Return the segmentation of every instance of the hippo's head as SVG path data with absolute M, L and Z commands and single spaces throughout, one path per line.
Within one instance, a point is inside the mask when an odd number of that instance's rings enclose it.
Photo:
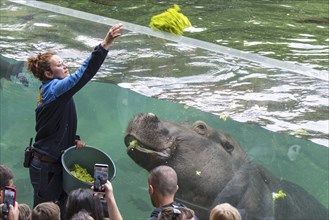
M 162 120 L 153 114 L 139 114 L 130 122 L 126 132 L 125 142 L 129 156 L 138 164 L 146 170 L 150 170 L 159 165 L 167 165 L 172 167 L 177 171 L 179 189 L 175 198 L 193 209 L 201 219 L 208 219 L 210 209 L 219 203 L 227 202 L 236 207 L 250 219 L 284 219 L 288 216 L 292 219 L 328 219 L 328 210 L 321 203 L 299 186 L 290 182 L 278 179 L 264 168 L 250 161 L 236 142 L 227 135 L 211 128 L 204 121 L 197 121 L 192 124 L 171 122 Z M 282 189 L 287 195 L 285 199 L 274 205 L 272 193 Z
M 181 199 L 194 202 L 197 204 L 211 204 L 211 200 L 220 192 L 233 177 L 246 160 L 246 156 L 237 143 L 227 135 L 217 131 L 210 127 L 204 121 L 197 121 L 193 124 L 185 123 L 178 123 L 161 120 L 154 114 L 150 113 L 146 114 L 139 114 L 130 122 L 126 131 L 125 140 L 128 155 L 140 166 L 149 171 L 159 165 L 168 165 L 174 168 L 178 174 L 180 190 L 178 192 Z

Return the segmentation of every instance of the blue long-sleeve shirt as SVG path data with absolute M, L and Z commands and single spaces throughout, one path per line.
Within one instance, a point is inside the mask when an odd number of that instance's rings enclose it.
M 64 79 L 53 79 L 42 83 L 40 90 L 40 102 L 35 110 L 36 116 L 36 124 L 35 128 L 37 133 L 35 139 L 34 150 L 38 152 L 49 156 L 59 161 L 62 152 L 69 147 L 75 145 L 77 126 L 77 116 L 73 95 L 89 82 L 98 71 L 107 55 L 108 51 L 101 46 L 99 44 L 87 59 L 83 63 L 79 69 Z

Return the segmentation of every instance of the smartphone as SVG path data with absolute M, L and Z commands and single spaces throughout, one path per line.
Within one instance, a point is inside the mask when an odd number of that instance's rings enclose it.
M 104 193 L 105 191 L 105 189 L 104 184 L 107 182 L 108 178 L 108 165 L 106 164 L 98 164 L 98 163 L 94 165 L 94 191 L 97 192 Z
M 8 186 L 5 186 L 3 196 L 3 202 L 4 204 L 2 208 L 2 213 L 6 215 L 10 212 L 9 211 L 10 207 L 9 206 L 10 204 L 14 206 L 15 205 L 16 197 L 16 189 L 12 187 Z

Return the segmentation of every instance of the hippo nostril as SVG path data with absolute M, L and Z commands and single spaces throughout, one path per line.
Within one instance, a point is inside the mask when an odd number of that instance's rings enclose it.
M 145 113 L 144 121 L 146 122 L 155 123 L 159 122 L 159 120 L 157 116 L 153 113 L 147 113 L 146 115 Z
M 158 121 L 158 117 L 153 113 L 147 113 L 146 118 L 153 119 L 151 120 Z
M 227 142 L 223 143 L 222 145 L 227 152 L 232 152 L 234 150 L 234 146 Z

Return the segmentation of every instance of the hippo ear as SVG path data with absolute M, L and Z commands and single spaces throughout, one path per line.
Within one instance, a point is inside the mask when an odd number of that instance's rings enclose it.
M 201 135 L 205 135 L 206 134 L 208 129 L 207 128 L 207 124 L 205 122 L 201 121 L 196 121 L 193 125 L 193 130 L 196 132 Z

